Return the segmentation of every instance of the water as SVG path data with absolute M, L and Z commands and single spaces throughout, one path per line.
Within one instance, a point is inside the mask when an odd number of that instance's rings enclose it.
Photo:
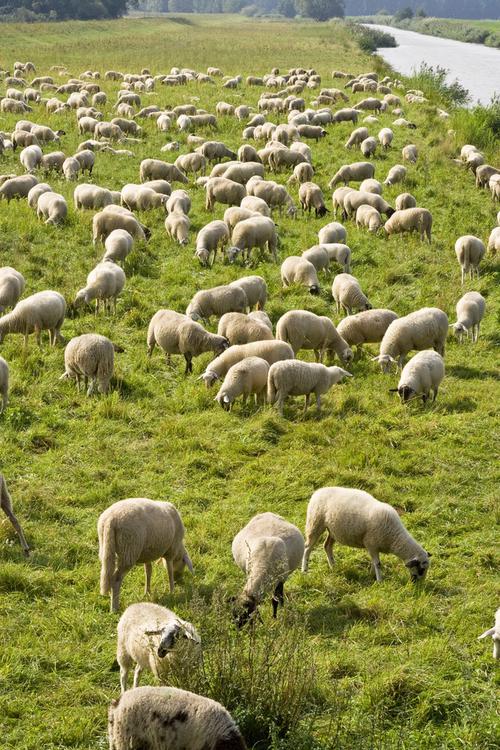
M 424 62 L 433 67 L 439 66 L 449 70 L 448 81 L 457 80 L 470 91 L 472 104 L 478 101 L 487 105 L 495 94 L 500 95 L 500 50 L 477 44 L 470 44 L 449 39 L 439 38 L 381 25 L 375 25 L 373 27 L 387 32 L 394 36 L 399 46 L 395 48 L 381 48 L 377 52 L 400 73 L 409 75 Z

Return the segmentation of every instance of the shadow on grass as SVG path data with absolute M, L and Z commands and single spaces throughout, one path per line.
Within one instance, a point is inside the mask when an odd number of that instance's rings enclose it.
M 448 373 L 458 378 L 466 380 L 474 379 L 481 380 L 485 380 L 490 379 L 499 380 L 500 378 L 499 372 L 494 370 L 480 370 L 476 368 L 472 368 L 465 365 L 448 366 Z
M 476 402 L 469 398 L 464 398 L 460 399 L 455 399 L 451 401 L 442 402 L 440 405 L 440 411 L 445 414 L 464 413 L 476 411 L 478 407 Z

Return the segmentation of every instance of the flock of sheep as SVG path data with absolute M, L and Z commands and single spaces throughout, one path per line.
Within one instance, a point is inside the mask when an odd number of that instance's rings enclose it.
M 167 236 L 180 245 L 190 244 L 190 190 L 172 188 L 172 182 L 205 190 L 207 213 L 220 204 L 227 206 L 223 218 L 210 221 L 197 233 L 193 262 L 209 268 L 221 257 L 227 263 L 254 265 L 265 254 L 277 263 L 281 238 L 272 211 L 296 218 L 300 211 L 288 187 L 297 186 L 301 213 L 324 217 L 328 211 L 322 188 L 314 182 L 314 155 L 306 140 L 317 142 L 339 123 L 353 123 L 345 149 L 358 148 L 365 160 L 342 165 L 331 179 L 333 211 L 374 235 L 416 232 L 431 244 L 433 217 L 409 192 L 400 193 L 393 206 L 383 198 L 384 187 L 403 183 L 419 156 L 416 144 L 406 143 L 401 153 L 403 163 L 392 167 L 382 182 L 375 178 L 377 149 L 391 150 L 396 130 L 411 131 L 417 126 L 405 118 L 404 107 L 427 102 L 421 91 L 393 92 L 403 84 L 369 73 L 355 76 L 335 71 L 333 77 L 344 82 L 343 88 L 322 88 L 318 72 L 299 68 L 246 79 L 245 86 L 263 87 L 257 108 L 219 101 L 214 115 L 190 103 L 163 109 L 156 105 L 142 107 L 141 97 L 163 85 L 181 87 L 193 80 L 214 85 L 223 72 L 210 67 L 206 74 L 175 68 L 165 75 L 106 72 L 104 78 L 120 85 L 113 119 L 103 120 L 108 100 L 93 70 L 58 86 L 53 77 L 70 75 L 56 65 L 51 75 L 25 79 L 36 70 L 32 63 L 15 63 L 13 76 L 3 71 L 6 94 L 0 102 L 0 112 L 24 115 L 36 108 L 36 118 L 74 110 L 78 133 L 91 135 L 73 155 L 44 149 L 64 141 L 65 132 L 27 120 L 18 120 L 12 133 L 0 132 L 0 155 L 19 148 L 22 173 L 0 176 L 0 200 L 25 199 L 45 224 L 64 224 L 70 211 L 65 198 L 37 177 L 59 175 L 72 182 L 92 173 L 102 151 L 120 158 L 147 134 L 137 121 L 154 121 L 161 134 L 177 129 L 191 151 L 179 155 L 174 164 L 150 157 L 140 163 L 137 183 L 125 185 L 118 191 L 79 181 L 74 190 L 74 211 L 93 210 L 92 233 L 93 245 L 104 244 L 104 255 L 69 304 L 59 292 L 48 289 L 23 298 L 26 281 L 14 267 L 0 267 L 0 343 L 7 334 L 40 335 L 47 329 L 51 344 L 65 343 L 63 379 L 72 379 L 92 392 L 108 393 L 114 371 L 114 354 L 122 349 L 97 331 L 64 341 L 61 331 L 69 305 L 73 310 L 92 303 L 112 314 L 126 282 L 127 258 L 137 244 L 147 242 L 152 232 L 134 212 L 163 211 Z M 306 410 L 313 395 L 319 412 L 322 395 L 351 374 L 347 369 L 368 343 L 381 345 L 376 359 L 385 373 L 393 367 L 402 370 L 396 390 L 403 401 L 435 399 L 444 376 L 445 343 L 451 326 L 459 341 L 470 336 L 476 343 L 486 306 L 482 294 L 470 290 L 456 302 L 457 321 L 450 326 L 446 312 L 436 307 L 420 308 L 402 317 L 390 309 L 372 308 L 365 288 L 350 272 L 355 260 L 344 225 L 334 220 L 320 229 L 317 244 L 283 260 L 280 272 L 283 286 L 300 285 L 316 296 L 331 266 L 339 266 L 330 291 L 338 313 L 346 314 L 338 324 L 304 309 L 288 310 L 274 325 L 265 311 L 269 288 L 261 275 L 244 275 L 229 284 L 196 291 L 185 312 L 161 308 L 152 316 L 146 335 L 148 357 L 157 345 L 167 357 L 183 355 L 186 374 L 193 372 L 193 359 L 209 351 L 216 355 L 199 377 L 208 388 L 218 381 L 217 403 L 229 411 L 238 397 L 276 405 L 282 415 L 287 397 L 304 396 Z M 201 639 L 195 627 L 164 607 L 144 602 L 128 606 L 118 623 L 117 649 L 122 697 L 110 705 L 109 718 L 110 747 L 119 750 L 138 746 L 218 750 L 244 748 L 246 744 L 228 712 L 214 701 L 171 687 L 137 687 L 143 669 L 166 681 L 172 660 L 199 658 Z M 395 509 L 360 490 L 327 486 L 314 493 L 308 505 L 305 533 L 271 511 L 254 516 L 232 541 L 234 562 L 246 574 L 246 585 L 234 605 L 235 620 L 240 627 L 253 618 L 265 596 L 271 594 L 274 617 L 284 602 L 284 582 L 299 566 L 306 573 L 312 549 L 326 530 L 325 553 L 331 567 L 333 543 L 367 549 L 377 581 L 381 580 L 380 552 L 398 555 L 415 581 L 426 577 L 430 555 L 406 530 Z M 133 497 L 113 504 L 98 519 L 101 594 L 111 596 L 111 611 L 118 612 L 122 579 L 135 564 L 144 564 L 149 595 L 153 561 L 163 560 L 173 592 L 175 572 L 194 569 L 184 543 L 184 524 L 173 504 Z M 489 187 L 493 202 L 500 201 L 500 169 L 488 165 L 477 148 L 467 144 L 457 160 L 475 173 L 477 188 Z M 454 246 L 463 278 L 476 278 L 487 247 L 479 237 L 459 236 Z M 245 126 L 237 154 L 224 143 L 195 134 L 215 130 L 222 119 L 235 117 Z M 0 474 L 1 506 L 14 526 L 26 555 L 30 550 L 12 507 L 4 478 Z M 8 404 L 9 365 L 0 356 L 0 390 L 3 410 Z M 500 211 L 488 242 L 490 253 L 500 251 Z M 493 636 L 495 658 L 500 656 L 500 614 L 494 626 L 480 637 Z M 374 94 L 347 108 L 347 90 Z M 396 119 L 373 136 L 381 113 L 391 113 Z M 287 185 L 266 178 L 266 172 L 277 172 L 290 171 Z M 240 77 L 224 77 L 223 87 L 231 90 L 245 85 Z M 296 358 L 301 349 L 314 351 L 315 363 Z M 325 366 L 325 355 L 336 356 L 342 366 Z M 218 319 L 217 334 L 203 327 L 214 317 Z M 179 142 L 169 141 L 161 151 L 179 151 Z M 128 671 L 134 666 L 133 690 L 127 691 Z M 407 354 L 418 352 L 404 365 Z M 305 94 L 314 96 L 307 107 Z

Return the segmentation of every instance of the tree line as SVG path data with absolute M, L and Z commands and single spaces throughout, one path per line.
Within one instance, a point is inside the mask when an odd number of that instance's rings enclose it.
M 410 9 L 413 13 L 418 12 L 431 16 L 441 18 L 481 19 L 500 19 L 500 0 L 494 0 L 452 0 L 345 0 L 345 11 L 347 15 L 376 15 L 382 13 L 395 14 L 403 10 Z
M 5 20 L 29 21 L 46 20 L 59 20 L 78 19 L 82 20 L 116 18 L 123 16 L 127 12 L 128 0 L 11 0 L 0 6 L 0 19 Z

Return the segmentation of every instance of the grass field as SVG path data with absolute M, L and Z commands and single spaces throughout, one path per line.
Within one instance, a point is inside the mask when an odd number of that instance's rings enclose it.
M 413 236 L 385 241 L 348 225 L 348 242 L 353 252 L 353 270 L 375 307 L 390 307 L 402 315 L 425 305 L 438 305 L 454 320 L 454 306 L 464 290 L 477 289 L 487 298 L 487 311 L 478 345 L 448 342 L 446 381 L 435 405 L 402 407 L 388 389 L 397 385 L 397 376 L 382 376 L 367 356 L 354 363 L 352 381 L 329 392 L 321 419 L 312 410 L 303 418 L 302 403 L 289 403 L 283 420 L 270 407 L 221 410 L 197 379 L 210 355 L 195 360 L 194 376 L 185 377 L 183 360 L 169 370 L 160 354 L 146 360 L 146 330 L 152 314 L 161 306 L 183 311 L 195 291 L 246 275 L 241 265 L 201 269 L 192 256 L 196 232 L 213 217 L 205 211 L 203 190 L 192 187 L 192 242 L 182 250 L 167 238 L 159 210 L 141 217 L 153 231 L 150 243 L 136 249 L 126 262 L 127 283 L 115 316 L 87 313 L 65 320 L 64 337 L 97 330 L 126 348 L 117 358 L 113 393 L 88 399 L 60 377 L 64 351 L 30 343 L 25 353 L 19 336 L 8 336 L 0 350 L 11 366 L 10 406 L 0 418 L 0 464 L 34 553 L 26 562 L 8 523 L 0 525 L 0 582 L 3 648 L 0 657 L 0 746 L 6 750 L 104 749 L 107 705 L 119 692 L 118 674 L 113 667 L 117 616 L 109 614 L 109 601 L 98 594 L 97 515 L 118 499 L 140 496 L 173 501 L 182 513 L 196 576 L 184 575 L 173 596 L 165 594 L 165 573 L 156 565 L 153 577 L 154 600 L 170 606 L 199 627 L 209 655 L 211 643 L 240 668 L 256 648 L 264 665 L 248 690 L 228 704 L 251 743 L 260 738 L 258 748 L 419 750 L 496 749 L 499 725 L 495 716 L 495 683 L 499 683 L 489 644 L 475 640 L 493 622 L 498 580 L 498 259 L 486 257 L 479 281 L 460 286 L 460 271 L 453 248 L 457 236 L 471 233 L 486 240 L 497 216 L 488 192 L 475 190 L 473 176 L 450 161 L 463 144 L 429 106 L 404 108 L 419 127 L 414 131 L 396 130 L 394 149 L 376 156 L 377 178 L 400 160 L 403 145 L 414 141 L 421 152 L 405 187 L 434 215 L 434 238 L 431 247 Z M 329 86 L 331 69 L 382 70 L 382 63 L 361 54 L 340 24 L 267 23 L 211 16 L 110 22 L 3 26 L 0 65 L 31 58 L 42 75 L 54 64 L 65 64 L 75 77 L 86 69 L 165 72 L 174 64 L 202 69 L 215 64 L 232 74 L 262 74 L 273 67 L 315 67 Z M 303 528 L 310 493 L 324 485 L 356 486 L 397 507 L 407 527 L 434 557 L 425 585 L 413 587 L 399 559 L 384 558 L 385 582 L 376 586 L 365 552 L 339 547 L 335 572 L 329 572 L 321 547 L 312 555 L 309 576 L 293 575 L 288 584 L 287 613 L 273 623 L 267 602 L 255 633 L 235 633 L 210 599 L 215 592 L 238 593 L 244 580 L 231 558 L 231 538 L 255 513 L 272 509 Z M 52 287 L 71 300 L 102 253 L 91 246 L 91 213 L 74 213 L 71 184 L 50 176 L 49 183 L 68 198 L 69 222 L 61 229 L 40 224 L 26 202 L 0 203 L 0 265 L 13 265 L 27 277 L 26 294 Z M 285 660 L 314 655 L 315 672 L 306 686 L 300 724 L 288 738 L 257 731 L 259 698 L 271 690 L 275 675 L 264 668 L 267 652 Z M 267 309 L 274 322 L 287 310 L 302 307 L 337 318 L 330 297 L 331 276 L 324 278 L 321 296 L 312 299 L 303 288 L 281 289 L 279 266 L 261 260 L 254 270 L 266 278 L 271 295 Z M 140 160 L 160 153 L 164 139 L 148 121 L 144 142 L 133 146 L 134 158 L 98 154 L 93 182 L 114 189 L 137 180 Z M 219 100 L 256 103 L 261 90 L 191 84 L 176 89 L 160 87 L 142 101 L 167 106 L 194 100 L 211 112 Z M 351 127 L 339 124 L 312 150 L 317 182 L 324 188 L 340 164 L 361 158 L 343 147 Z M 315 244 L 317 230 L 326 222 L 299 215 L 297 220 L 278 218 L 282 258 Z M 67 131 L 60 148 L 71 155 L 79 144 L 74 115 L 48 116 L 40 105 L 30 118 Z M 143 598 L 143 570 L 137 566 L 125 579 L 121 599 L 124 606 Z M 228 117 L 220 122 L 218 137 L 235 149 L 241 142 L 241 124 Z M 0 172 L 22 172 L 17 155 L 0 156 Z M 498 163 L 498 142 L 483 135 L 487 162 Z M 110 98 L 104 113 L 109 120 L 119 85 L 101 81 Z M 1 115 L 0 130 L 11 131 L 18 117 Z M 215 696 L 229 694 L 229 684 L 216 680 Z M 395 119 L 385 113 L 373 133 Z M 385 190 L 391 202 L 400 191 L 397 186 Z M 221 675 L 232 674 L 222 657 Z

